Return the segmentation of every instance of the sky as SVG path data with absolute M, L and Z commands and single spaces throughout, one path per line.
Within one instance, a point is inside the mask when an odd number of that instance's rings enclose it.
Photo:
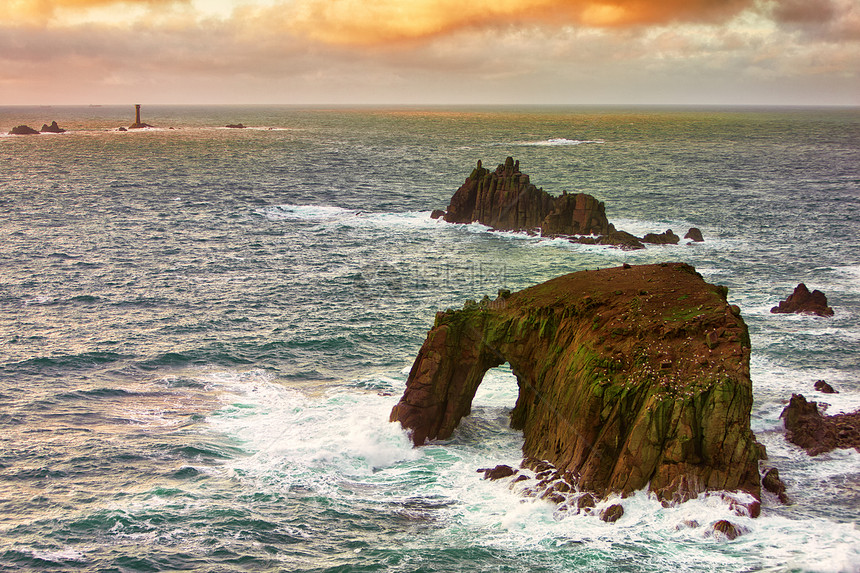
M 0 0 L 0 105 L 175 104 L 467 105 L 614 104 L 661 105 L 860 105 L 860 0 Z

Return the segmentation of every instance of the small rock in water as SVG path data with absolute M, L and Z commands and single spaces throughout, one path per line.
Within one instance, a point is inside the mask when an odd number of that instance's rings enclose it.
M 726 537 L 729 540 L 733 540 L 743 533 L 741 529 L 727 520 L 720 520 L 711 525 L 711 532 L 714 534 L 719 534 Z
M 476 471 L 484 473 L 484 479 L 488 479 L 492 481 L 508 477 L 517 473 L 517 471 L 509 466 L 501 464 L 493 468 L 483 468 Z
M 814 389 L 820 392 L 828 394 L 839 393 L 833 387 L 824 380 L 817 380 L 814 384 Z
M 600 518 L 604 521 L 608 523 L 614 523 L 623 516 L 624 512 L 623 507 L 619 504 L 613 504 L 603 510 L 600 514 Z

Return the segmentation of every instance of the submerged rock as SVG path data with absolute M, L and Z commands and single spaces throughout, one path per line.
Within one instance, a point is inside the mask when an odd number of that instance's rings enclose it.
M 760 500 L 758 461 L 766 456 L 749 428 L 752 396 L 749 368 L 750 344 L 746 324 L 726 303 L 726 288 L 707 284 L 689 264 L 631 266 L 569 274 L 483 304 L 469 304 L 462 310 L 439 313 L 412 367 L 405 392 L 389 418 L 407 428 L 416 447 L 429 440 L 449 438 L 463 416 L 468 415 L 476 391 L 486 370 L 508 362 L 517 379 L 519 395 L 511 416 L 511 426 L 524 432 L 524 456 L 551 462 L 544 480 L 552 474 L 568 476 L 578 491 L 594 492 L 599 498 L 613 492 L 630 493 L 647 487 L 668 503 L 685 501 L 706 490 L 743 490 Z
M 39 134 L 39 132 L 32 128 L 26 125 L 20 125 L 13 128 L 10 132 L 11 135 L 30 135 Z
M 543 236 L 605 234 L 615 229 L 606 218 L 604 204 L 593 197 L 583 193 L 562 195 L 555 197 L 531 183 L 528 175 L 520 172 L 518 162 L 509 157 L 493 171 L 482 167 L 481 161 L 451 199 L 444 217 L 446 221 L 456 223 L 480 222 L 496 229 L 517 231 L 539 229 Z
M 786 300 L 782 301 L 775 307 L 771 309 L 770 313 L 796 313 L 813 314 L 824 317 L 834 316 L 834 312 L 832 308 L 828 306 L 826 296 L 820 290 L 814 290 L 810 292 L 804 283 L 800 283 Z
M 506 465 L 501 464 L 491 468 L 483 468 L 476 471 L 484 473 L 484 478 L 493 481 L 514 475 L 518 473 L 517 470 Z
M 729 540 L 733 540 L 744 533 L 744 530 L 737 526 L 727 520 L 719 520 L 711 525 L 709 532 L 713 535 L 716 535 L 724 537 Z

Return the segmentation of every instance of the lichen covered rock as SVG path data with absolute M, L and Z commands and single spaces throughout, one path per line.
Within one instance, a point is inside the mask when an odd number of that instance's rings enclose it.
M 462 417 L 469 414 L 473 397 L 486 370 L 508 362 L 517 379 L 519 395 L 511 416 L 511 427 L 523 430 L 525 457 L 550 461 L 559 473 L 570 477 L 578 489 L 603 496 L 648 488 L 667 502 L 684 501 L 706 490 L 743 490 L 760 499 L 758 460 L 764 458 L 764 448 L 757 443 L 749 425 L 752 393 L 749 371 L 750 344 L 747 328 L 740 315 L 726 303 L 726 288 L 707 284 L 689 264 L 630 266 L 569 274 L 483 304 L 469 304 L 462 310 L 439 313 L 412 367 L 404 394 L 391 413 L 391 421 L 399 421 L 417 445 L 451 436 Z

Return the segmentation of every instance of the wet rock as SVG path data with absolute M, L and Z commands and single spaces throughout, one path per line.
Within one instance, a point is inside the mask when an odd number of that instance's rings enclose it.
M 593 495 L 589 493 L 585 493 L 578 498 L 576 503 L 577 509 L 586 509 L 595 507 L 596 503 L 596 499 Z
M 829 394 L 839 393 L 833 387 L 824 380 L 817 380 L 814 384 L 814 390 L 824 393 Z
M 597 244 L 604 245 L 617 246 L 624 250 L 631 250 L 644 249 L 645 247 L 640 239 L 630 233 L 623 231 L 614 231 L 598 237 L 595 242 Z
M 812 314 L 824 317 L 829 317 L 834 315 L 834 310 L 828 306 L 826 295 L 817 289 L 810 292 L 804 283 L 800 283 L 786 300 L 780 302 L 778 306 L 772 308 L 770 313 L 795 313 Z
M 762 479 L 762 485 L 764 489 L 776 495 L 782 504 L 789 504 L 790 501 L 786 493 L 786 487 L 780 478 L 777 468 L 770 468 L 765 474 Z
M 608 523 L 614 523 L 623 516 L 624 512 L 623 507 L 619 504 L 613 504 L 603 510 L 600 514 L 600 518 L 604 521 Z
M 809 455 L 813 456 L 830 451 L 836 447 L 838 442 L 838 434 L 835 426 L 819 413 L 816 402 L 809 402 L 801 395 L 793 394 L 788 405 L 779 416 L 784 419 L 784 426 L 786 430 L 786 439 L 795 444 L 805 449 Z
M 684 236 L 685 239 L 688 239 L 694 242 L 703 242 L 704 240 L 703 236 L 699 228 L 691 227 Z
M 446 213 L 442 210 L 438 209 L 434 209 L 431 213 L 431 215 L 430 215 L 432 219 L 438 219 L 444 217 Z
M 40 133 L 38 131 L 26 125 L 20 125 L 13 128 L 10 132 L 11 135 L 36 135 Z
M 66 130 L 59 127 L 56 121 L 52 121 L 51 125 L 43 124 L 43 125 L 40 131 L 43 133 L 64 133 Z
M 484 473 L 484 479 L 488 479 L 492 481 L 508 477 L 517 473 L 517 471 L 509 466 L 501 464 L 491 468 L 483 468 L 476 471 Z
M 679 244 L 680 239 L 670 228 L 663 233 L 658 234 L 652 233 L 646 234 L 642 239 L 642 243 L 657 244 Z
M 724 288 L 707 284 L 689 264 L 667 263 L 571 273 L 515 293 L 496 306 L 467 305 L 464 309 L 439 313 L 410 371 L 405 392 L 389 417 L 408 430 L 414 445 L 450 437 L 462 417 L 470 412 L 473 397 L 486 371 L 508 361 L 519 382 L 519 396 L 510 417 L 512 427 L 523 431 L 523 467 L 542 468 L 540 460 L 549 460 L 542 482 L 571 474 L 570 484 L 601 497 L 649 488 L 663 500 L 688 499 L 708 490 L 740 490 L 760 499 L 759 461 L 765 453 L 750 429 L 752 394 L 749 372 L 750 343 L 746 324 L 727 305 Z M 706 334 L 718 332 L 721 344 L 709 349 Z
M 729 540 L 733 540 L 743 534 L 743 530 L 727 520 L 719 520 L 711 525 L 710 531 L 716 535 L 723 536 Z

